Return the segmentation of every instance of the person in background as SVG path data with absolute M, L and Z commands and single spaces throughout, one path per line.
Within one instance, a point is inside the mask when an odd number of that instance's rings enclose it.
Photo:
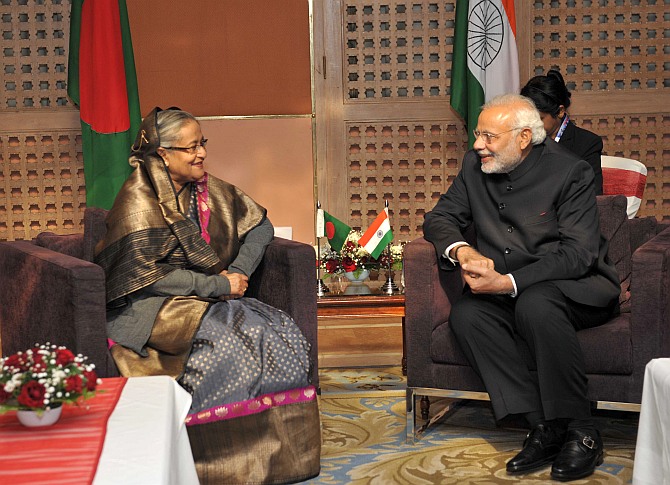
M 193 397 L 187 425 L 201 483 L 238 483 L 246 481 L 281 483 L 305 479 L 314 475 L 313 466 L 295 450 L 320 447 L 318 406 L 312 401 L 310 345 L 288 314 L 245 295 L 251 277 L 273 238 L 273 227 L 264 208 L 238 188 L 206 172 L 207 143 L 199 123 L 191 114 L 175 108 L 154 110 L 143 120 L 129 159 L 135 169 L 120 190 L 106 219 L 107 233 L 96 249 L 95 261 L 106 271 L 107 334 L 114 343 L 110 350 L 122 376 L 167 375 L 175 378 Z M 289 391 L 296 401 L 290 406 L 280 404 L 258 412 L 258 407 L 269 402 L 288 403 Z M 250 471 L 242 458 L 255 465 Z
M 539 75 L 531 78 L 521 90 L 520 94 L 531 99 L 539 111 L 547 136 L 588 162 L 594 173 L 596 195 L 603 195 L 603 183 L 601 163 L 601 157 L 603 149 L 603 143 L 600 136 L 577 126 L 570 120 L 568 109 L 571 103 L 571 94 L 566 85 L 560 72 L 552 69 L 548 71 L 546 76 Z
M 452 305 L 449 324 L 467 358 L 484 383 L 498 421 L 509 415 L 523 415 L 531 429 L 520 452 L 506 464 L 507 473 L 525 473 L 552 463 L 551 477 L 562 481 L 588 477 L 603 460 L 603 443 L 592 419 L 583 357 L 576 331 L 604 324 L 617 311 L 620 288 L 616 269 L 607 257 L 607 242 L 600 232 L 592 170 L 586 162 L 547 138 L 539 113 L 531 100 L 515 93 L 496 97 L 483 106 L 475 132 L 474 149 L 466 153 L 459 174 L 431 212 L 426 213 L 423 229 L 425 239 L 434 244 L 441 270 L 452 271 L 460 266 L 466 286 L 462 296 Z M 476 235 L 476 249 L 465 242 L 463 232 L 473 224 Z M 531 363 L 517 345 L 521 340 L 528 346 Z

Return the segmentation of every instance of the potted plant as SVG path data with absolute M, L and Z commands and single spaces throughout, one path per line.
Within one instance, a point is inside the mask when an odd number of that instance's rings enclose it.
M 94 364 L 86 364 L 87 358 L 81 355 L 76 355 L 65 347 L 47 343 L 0 359 L 0 413 L 16 410 L 19 421 L 28 426 L 43 426 L 55 423 L 59 418 L 64 404 L 72 403 L 77 404 L 95 394 L 96 388 L 99 383 Z

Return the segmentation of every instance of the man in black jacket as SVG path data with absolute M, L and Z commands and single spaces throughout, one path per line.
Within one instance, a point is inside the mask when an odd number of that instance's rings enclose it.
M 607 243 L 600 234 L 593 178 L 589 164 L 546 138 L 538 110 L 530 100 L 520 95 L 503 95 L 484 105 L 478 120 L 474 149 L 466 153 L 459 176 L 424 220 L 424 237 L 434 244 L 443 270 L 452 270 L 460 265 L 467 288 L 460 300 L 451 308 L 450 325 L 465 353 L 487 388 L 497 420 L 511 414 L 525 415 L 531 430 L 520 453 L 507 463 L 508 473 L 524 473 L 553 462 L 552 478 L 566 481 L 590 475 L 603 459 L 602 440 L 592 421 L 582 354 L 575 330 L 601 325 L 617 310 L 619 290 L 617 271 L 607 258 Z M 538 374 L 531 373 L 517 346 L 517 338 L 526 342 Z M 474 224 L 477 250 L 466 243 L 462 233 Z

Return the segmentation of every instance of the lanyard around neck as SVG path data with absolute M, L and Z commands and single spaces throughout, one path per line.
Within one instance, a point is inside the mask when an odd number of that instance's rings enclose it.
M 561 125 L 554 139 L 557 142 L 559 142 L 561 137 L 565 130 L 569 122 L 569 115 L 566 113 Z

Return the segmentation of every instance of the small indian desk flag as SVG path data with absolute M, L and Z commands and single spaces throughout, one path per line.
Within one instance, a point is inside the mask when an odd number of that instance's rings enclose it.
M 388 212 L 388 208 L 385 208 L 377 217 L 365 232 L 358 242 L 374 259 L 377 259 L 386 246 L 392 241 L 393 237 L 390 224 Z

